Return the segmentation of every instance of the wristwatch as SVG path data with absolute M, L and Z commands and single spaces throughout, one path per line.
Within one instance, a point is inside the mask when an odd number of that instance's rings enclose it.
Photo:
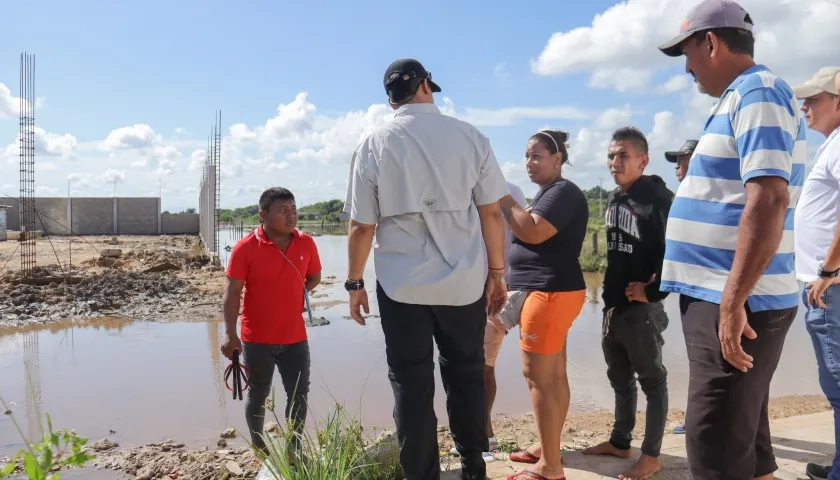
M 347 279 L 344 284 L 345 289 L 349 292 L 356 291 L 364 289 L 364 279 L 354 280 Z
M 827 271 L 824 269 L 822 264 L 821 264 L 818 271 L 818 276 L 822 278 L 832 278 L 837 277 L 840 272 L 840 268 L 831 271 Z

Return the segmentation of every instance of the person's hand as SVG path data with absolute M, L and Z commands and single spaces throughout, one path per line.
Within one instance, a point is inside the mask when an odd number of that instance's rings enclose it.
M 630 282 L 625 290 L 625 295 L 629 301 L 635 301 L 644 303 L 648 303 L 645 291 L 646 283 L 640 282 Z
M 744 372 L 753 367 L 753 357 L 747 354 L 743 349 L 741 345 L 741 337 L 743 336 L 752 340 L 757 338 L 757 334 L 748 323 L 745 307 L 743 306 L 732 308 L 722 305 L 720 311 L 719 339 L 720 341 L 722 354 L 725 360 L 740 371 Z
M 365 314 L 369 314 L 369 308 L 367 291 L 363 289 L 359 290 L 350 291 L 350 312 L 352 319 L 356 321 L 360 325 L 364 326 L 366 323 L 361 312 L 363 308 Z
M 222 354 L 228 359 L 232 359 L 233 355 L 235 351 L 239 351 L 241 354 L 243 347 L 242 342 L 236 333 L 230 334 L 226 333 L 223 339 L 221 350 Z
M 507 299 L 507 287 L 504 280 L 504 277 L 499 275 L 489 274 L 485 284 L 486 306 L 486 311 L 487 315 L 494 316 L 501 312 Z
M 822 298 L 825 291 L 830 285 L 840 283 L 840 277 L 830 278 L 823 278 L 821 277 L 816 280 L 806 285 L 811 288 L 808 293 L 808 305 L 815 306 L 821 308 L 826 308 Z
M 625 291 L 626 298 L 630 301 L 635 301 L 643 303 L 649 303 L 645 290 L 646 287 L 655 280 L 657 274 L 653 274 L 648 282 L 630 282 L 626 288 Z

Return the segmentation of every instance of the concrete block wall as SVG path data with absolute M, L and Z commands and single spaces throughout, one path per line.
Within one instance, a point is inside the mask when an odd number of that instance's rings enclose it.
M 199 234 L 199 214 L 161 214 L 159 197 L 125 197 L 121 198 L 99 197 L 35 197 L 36 215 L 35 219 L 37 231 L 44 229 L 48 235 L 66 235 L 71 233 L 75 235 L 155 235 L 168 233 L 173 234 Z M 11 205 L 7 212 L 7 230 L 20 231 L 19 203 L 13 200 L 3 203 Z
M 164 212 L 161 216 L 161 234 L 197 234 L 200 229 L 200 218 L 199 214 L 180 213 L 173 214 Z
M 117 227 L 117 234 L 128 235 L 145 235 L 160 234 L 160 203 L 158 197 L 150 198 L 134 197 L 136 198 L 116 198 L 116 205 L 115 216 Z
M 99 235 L 114 234 L 114 199 L 105 197 L 79 197 L 70 199 L 71 205 L 71 217 L 72 233 L 78 235 Z

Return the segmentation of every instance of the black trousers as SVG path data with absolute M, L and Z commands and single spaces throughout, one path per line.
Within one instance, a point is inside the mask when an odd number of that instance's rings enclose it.
M 437 419 L 434 408 L 435 379 L 434 374 L 433 341 L 437 343 L 442 382 L 447 396 L 447 409 L 452 437 L 461 456 L 464 479 L 485 479 L 486 466 L 481 453 L 488 450 L 486 392 L 484 382 L 484 333 L 486 322 L 484 295 L 477 301 L 467 306 L 431 306 L 400 303 L 389 298 L 377 283 L 377 296 L 386 346 L 386 354 L 390 380 L 395 398 L 394 412 L 399 448 L 400 462 L 405 480 L 440 480 L 439 446 L 437 440 Z
M 753 358 L 753 368 L 744 373 L 732 366 L 723 358 L 718 333 L 721 306 L 682 295 L 680 301 L 683 328 L 689 361 L 689 382 L 686 418 L 686 449 L 693 478 L 699 480 L 745 480 L 770 474 L 777 470 L 771 439 L 768 413 L 769 387 L 779 361 L 787 333 L 795 317 L 797 308 L 755 312 L 747 311 L 747 321 L 758 336 L 754 341 L 742 337 L 742 349 Z
M 292 423 L 296 434 L 302 434 L 308 410 L 307 402 L 310 385 L 310 372 L 311 362 L 308 341 L 285 345 L 243 342 L 244 363 L 250 372 L 246 410 L 246 420 L 250 431 L 252 442 L 258 449 L 265 450 L 265 444 L 262 436 L 265 419 L 265 403 L 270 394 L 275 368 L 279 371 L 286 395 L 285 420 Z M 299 435 L 295 435 L 290 442 L 294 448 L 301 444 Z
M 627 450 L 631 448 L 632 432 L 636 423 L 637 397 L 637 377 L 647 401 L 645 434 L 641 450 L 643 454 L 654 457 L 659 456 L 668 414 L 667 370 L 662 363 L 663 331 L 668 327 L 668 317 L 661 302 L 633 304 L 605 311 L 604 318 L 602 347 L 607 365 L 607 375 L 615 394 L 615 421 L 609 442 L 616 448 Z

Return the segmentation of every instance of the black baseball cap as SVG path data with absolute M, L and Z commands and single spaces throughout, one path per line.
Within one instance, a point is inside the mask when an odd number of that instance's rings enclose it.
M 678 162 L 678 157 L 692 154 L 696 148 L 697 144 L 699 143 L 698 140 L 687 140 L 683 146 L 677 151 L 671 151 L 665 152 L 665 156 L 667 161 L 674 163 Z
M 411 98 L 415 93 L 420 84 L 424 80 L 428 80 L 432 92 L 441 92 L 441 88 L 437 84 L 433 82 L 431 72 L 428 72 L 418 60 L 406 58 L 394 61 L 387 69 L 384 76 L 384 87 L 391 103 L 398 104 L 402 103 Z

